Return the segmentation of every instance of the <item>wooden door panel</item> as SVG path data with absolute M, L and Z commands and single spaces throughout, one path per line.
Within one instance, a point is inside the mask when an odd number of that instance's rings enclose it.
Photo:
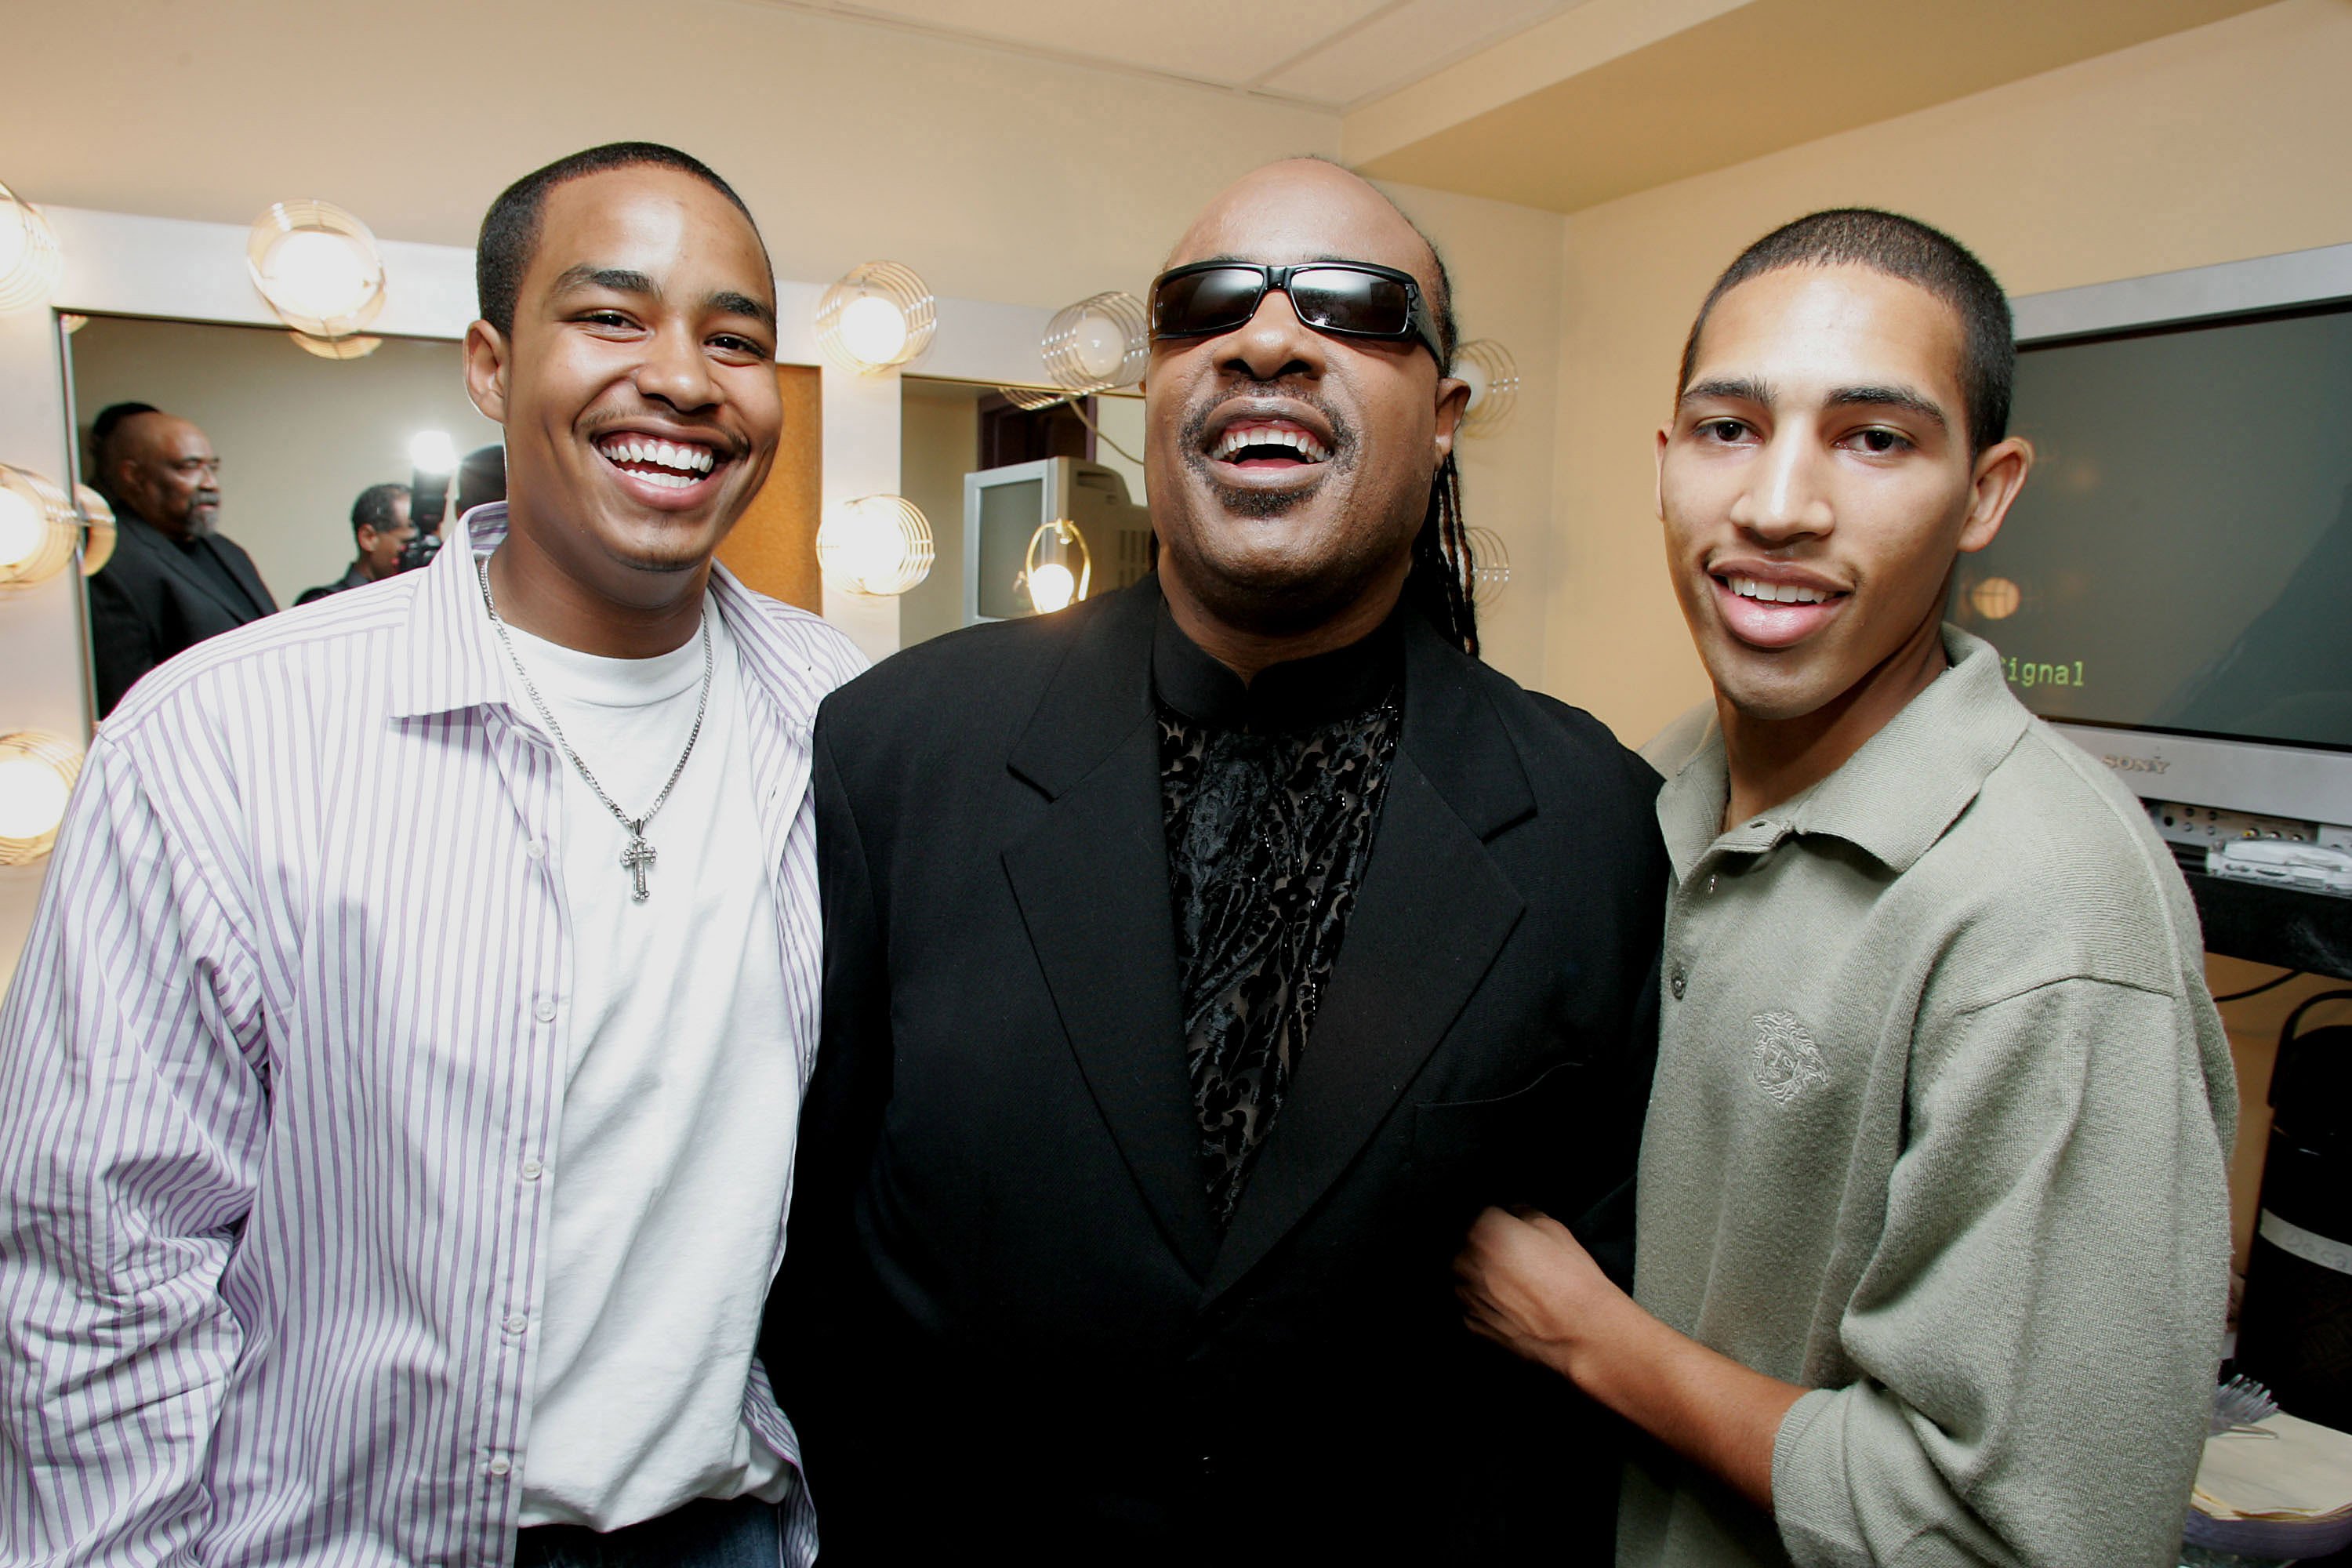
M 821 612 L 821 592 L 815 542 L 821 514 L 822 448 L 820 373 L 814 366 L 778 365 L 776 371 L 783 408 L 783 426 L 778 452 L 768 479 L 718 552 L 718 558 L 749 587 L 815 613 Z

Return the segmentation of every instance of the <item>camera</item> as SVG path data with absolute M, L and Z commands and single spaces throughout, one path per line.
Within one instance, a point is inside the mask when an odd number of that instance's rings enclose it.
M 437 531 L 428 531 L 420 524 L 399 553 L 394 569 L 395 573 L 407 573 L 429 565 L 443 545 L 443 538 Z
M 421 432 L 412 444 L 411 519 L 416 531 L 400 554 L 395 570 L 405 573 L 429 564 L 445 543 L 440 531 L 445 516 L 452 511 L 451 482 L 456 479 L 455 512 L 460 517 L 473 508 L 505 499 L 504 447 L 495 444 L 474 450 L 459 461 L 448 435 L 436 431 Z
M 457 463 L 453 443 L 445 432 L 428 431 L 420 433 L 412 443 L 413 469 L 411 481 L 410 518 L 415 531 L 397 557 L 394 573 L 406 573 L 428 565 L 442 547 L 441 527 L 447 507 L 451 477 Z

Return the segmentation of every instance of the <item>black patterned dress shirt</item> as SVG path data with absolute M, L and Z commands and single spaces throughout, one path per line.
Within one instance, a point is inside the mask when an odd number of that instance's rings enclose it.
M 1154 640 L 1153 682 L 1160 723 L 1163 806 L 1191 1086 L 1200 1126 L 1203 1178 L 1219 1224 L 1231 1222 L 1255 1152 L 1273 1128 L 1329 981 L 1370 856 L 1401 725 L 1403 637 L 1394 618 L 1360 642 L 1322 656 L 1270 667 L 1247 684 L 1186 638 L 1163 605 Z

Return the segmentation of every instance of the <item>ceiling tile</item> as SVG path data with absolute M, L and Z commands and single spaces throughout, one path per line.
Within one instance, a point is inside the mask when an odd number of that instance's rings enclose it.
M 1082 57 L 1234 86 L 1252 83 L 1264 72 L 1383 9 L 1390 0 L 1286 0 L 1277 7 L 1257 0 L 865 0 L 836 8 L 847 15 L 891 20 L 949 34 Z
M 1342 108 L 1395 89 L 1572 7 L 1580 0 L 1412 0 L 1349 32 L 1257 84 L 1267 89 Z

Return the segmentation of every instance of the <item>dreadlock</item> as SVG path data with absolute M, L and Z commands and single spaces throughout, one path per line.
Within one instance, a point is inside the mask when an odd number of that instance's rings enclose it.
M 1414 540 L 1402 597 L 1417 606 L 1446 641 L 1475 658 L 1480 648 L 1472 592 L 1474 560 L 1461 506 L 1461 486 L 1457 463 L 1451 451 L 1433 473 L 1424 520 Z M 1440 375 L 1449 374 L 1459 341 L 1450 275 L 1436 244 L 1385 191 L 1380 191 L 1423 242 L 1432 261 L 1433 297 L 1427 301 L 1444 353 L 1439 358 Z
M 1446 640 L 1475 658 L 1480 650 L 1472 592 L 1474 566 L 1472 550 L 1461 511 L 1459 474 L 1454 458 L 1450 452 L 1433 476 L 1427 512 L 1412 544 L 1412 562 L 1403 592 Z

